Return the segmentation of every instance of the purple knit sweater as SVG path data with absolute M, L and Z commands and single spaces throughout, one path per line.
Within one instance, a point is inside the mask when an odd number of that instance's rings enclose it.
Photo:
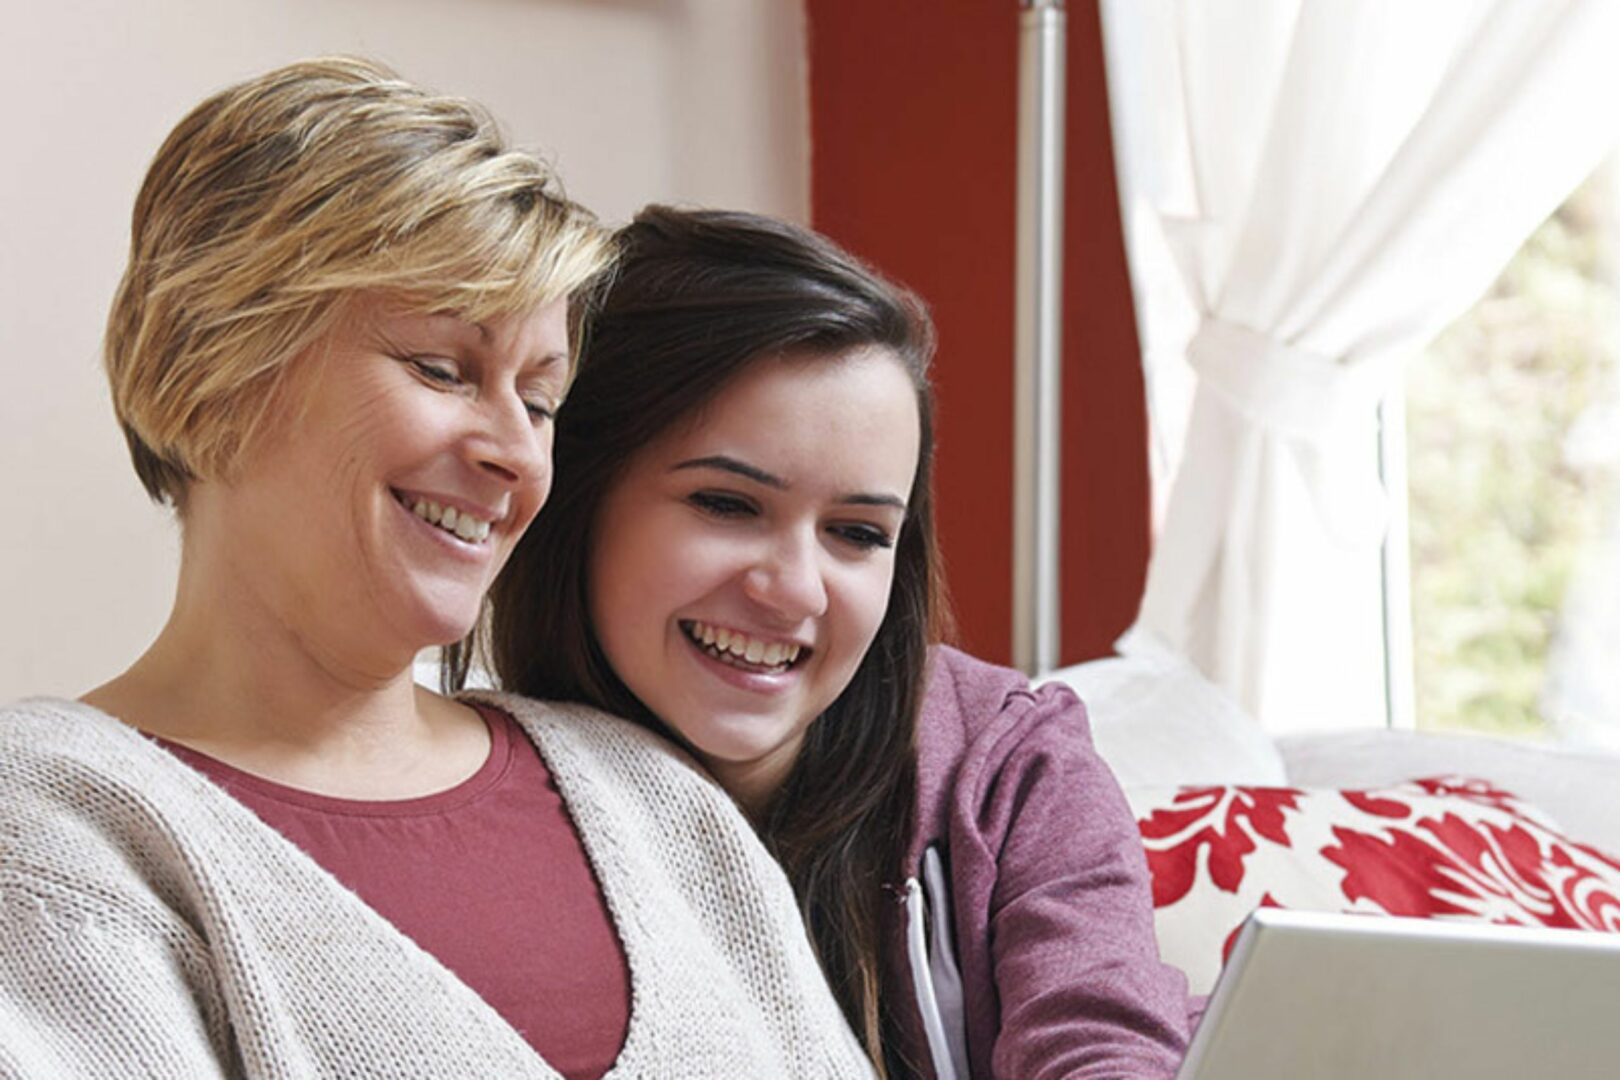
M 941 848 L 947 862 L 958 959 L 962 976 L 968 1053 L 973 1078 L 1172 1077 L 1187 1046 L 1188 999 L 1185 978 L 1158 958 L 1145 856 L 1133 818 L 1114 778 L 1094 748 L 1084 707 L 1069 689 L 1053 684 L 1032 690 L 1023 676 L 944 647 L 932 651 L 929 687 L 919 724 L 918 813 L 907 873 L 920 879 L 922 852 L 931 844 Z M 890 1000 L 898 1002 L 906 1056 L 924 1076 L 933 1075 L 905 947 L 905 910 L 896 904 L 891 921 L 884 976 Z

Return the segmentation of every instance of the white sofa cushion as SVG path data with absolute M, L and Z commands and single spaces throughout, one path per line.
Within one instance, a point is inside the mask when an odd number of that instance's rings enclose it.
M 1047 679 L 1071 686 L 1087 706 L 1097 747 L 1124 787 L 1212 783 L 1280 786 L 1288 781 L 1284 763 L 1274 744 L 1253 718 L 1185 659 L 1137 629 L 1120 640 L 1121 657 L 1088 662 L 1054 672 Z
M 1459 735 L 1442 735 L 1383 729 L 1284 737 L 1276 743 L 1286 766 L 1288 784 L 1300 787 L 1368 788 L 1397 784 L 1416 777 L 1443 774 L 1477 776 L 1513 792 L 1546 812 L 1570 837 L 1608 851 L 1620 852 L 1620 756 L 1605 752 Z

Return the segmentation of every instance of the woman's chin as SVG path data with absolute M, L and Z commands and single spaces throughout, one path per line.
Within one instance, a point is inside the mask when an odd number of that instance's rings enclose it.
M 479 610 L 476 606 L 470 610 L 460 607 L 449 609 L 434 607 L 421 607 L 399 621 L 399 637 L 404 640 L 412 654 L 428 649 L 444 647 L 464 640 L 477 624 Z
M 803 739 L 803 730 L 801 725 L 788 726 L 756 718 L 735 718 L 714 716 L 701 731 L 694 731 L 686 737 L 698 757 L 717 776 L 723 773 L 740 776 L 777 773 L 790 765 Z

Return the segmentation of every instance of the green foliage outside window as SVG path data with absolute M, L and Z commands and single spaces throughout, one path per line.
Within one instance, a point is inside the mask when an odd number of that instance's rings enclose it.
M 1530 238 L 1484 299 L 1409 367 L 1407 416 L 1416 709 L 1419 727 L 1535 737 L 1548 734 L 1539 704 L 1548 652 L 1559 627 L 1559 614 L 1581 550 L 1598 538 L 1609 515 L 1620 511 L 1614 465 L 1572 465 L 1565 451 L 1568 434 L 1581 415 L 1615 400 L 1620 305 L 1616 296 L 1614 184 L 1601 173 L 1576 193 Z

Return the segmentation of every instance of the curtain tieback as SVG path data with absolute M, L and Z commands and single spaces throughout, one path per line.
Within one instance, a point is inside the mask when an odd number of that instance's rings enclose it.
M 1203 386 L 1208 388 L 1229 407 L 1272 434 L 1315 442 L 1328 441 L 1346 430 L 1367 429 L 1382 393 L 1381 365 L 1366 363 L 1346 364 L 1315 352 L 1287 344 L 1239 324 L 1216 319 L 1205 319 L 1188 347 L 1188 357 Z

